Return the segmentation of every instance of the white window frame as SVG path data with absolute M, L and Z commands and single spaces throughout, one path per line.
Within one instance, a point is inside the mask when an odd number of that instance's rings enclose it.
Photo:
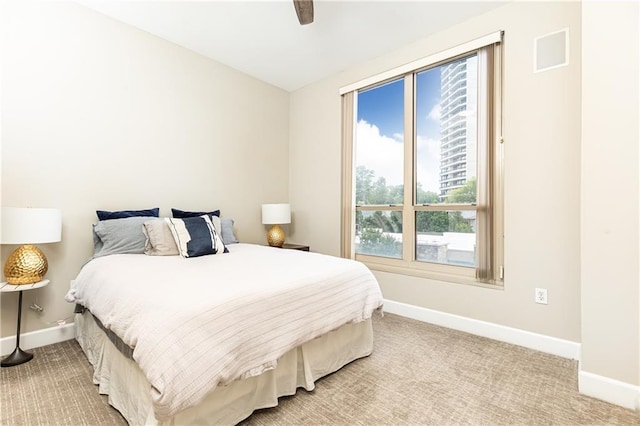
M 352 258 L 363 262 L 372 269 L 376 270 L 454 282 L 494 287 L 503 284 L 504 275 L 503 256 L 503 147 L 501 111 L 501 45 L 503 32 L 499 31 L 469 42 L 379 74 L 341 88 L 342 102 L 342 143 L 343 147 L 341 253 L 343 257 Z M 478 98 L 487 108 L 478 107 L 478 131 L 487 136 L 478 138 L 478 204 L 447 204 L 419 205 L 415 203 L 414 194 L 416 180 L 414 171 L 416 163 L 416 138 L 414 124 L 415 106 L 414 97 L 416 73 L 477 52 L 480 69 L 490 69 L 491 75 L 479 73 L 487 84 L 478 84 Z M 403 246 L 401 259 L 359 254 L 355 254 L 355 169 L 354 156 L 356 103 L 358 91 L 371 88 L 404 77 L 405 103 L 404 142 L 404 204 L 400 206 L 358 206 L 357 210 L 403 211 Z M 478 266 L 474 268 L 420 261 L 415 259 L 416 238 L 415 231 L 415 221 L 416 211 L 475 210 L 479 212 L 477 238 L 480 243 L 478 249 Z M 480 66 L 481 61 L 485 61 L 486 65 Z

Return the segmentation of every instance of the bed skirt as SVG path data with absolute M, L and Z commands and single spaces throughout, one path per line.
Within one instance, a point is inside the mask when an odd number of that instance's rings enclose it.
M 314 389 L 316 380 L 339 369 L 353 360 L 370 355 L 373 347 L 373 337 L 371 320 L 345 325 L 285 353 L 278 361 L 277 367 L 258 376 L 236 381 L 217 388 L 205 397 L 198 405 L 183 410 L 168 421 L 158 422 L 153 413 L 150 384 L 136 363 L 122 354 L 99 327 L 89 311 L 75 315 L 76 338 L 94 369 L 93 382 L 99 386 L 99 393 L 108 395 L 109 403 L 119 411 L 131 425 L 154 425 L 235 424 L 249 416 L 254 410 L 277 406 L 279 396 L 294 395 L 297 388 L 301 387 L 309 391 Z

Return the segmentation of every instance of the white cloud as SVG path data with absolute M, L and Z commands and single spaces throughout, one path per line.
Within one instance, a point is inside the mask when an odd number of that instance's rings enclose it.
M 397 185 L 403 183 L 403 170 L 404 144 L 397 134 L 393 138 L 380 134 L 378 127 L 360 119 L 357 125 L 356 132 L 356 165 L 362 165 L 374 171 L 377 177 L 384 176 L 388 185 Z M 424 190 L 439 192 L 440 157 L 440 140 L 425 138 L 418 135 L 417 146 L 417 176 Z
M 428 118 L 433 120 L 435 121 L 439 121 L 441 117 L 441 110 L 440 103 L 436 103 L 429 113 Z
M 417 146 L 417 179 L 422 185 L 422 189 L 426 191 L 432 191 L 439 194 L 440 178 L 440 141 L 435 139 L 425 138 L 418 135 Z
M 360 120 L 357 124 L 356 133 L 356 165 L 362 165 L 374 171 L 377 177 L 385 177 L 387 185 L 397 185 L 403 183 L 403 172 L 402 168 L 403 160 L 403 142 L 381 134 L 377 126 L 370 124 L 364 120 Z

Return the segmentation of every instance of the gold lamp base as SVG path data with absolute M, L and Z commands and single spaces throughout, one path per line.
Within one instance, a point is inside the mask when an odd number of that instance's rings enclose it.
M 8 283 L 16 285 L 36 283 L 43 280 L 48 268 L 48 262 L 43 252 L 36 245 L 22 245 L 15 250 L 9 257 L 6 262 L 4 268 L 4 274 Z
M 285 240 L 285 233 L 281 226 L 275 223 L 269 230 L 267 236 L 267 240 L 269 245 L 273 247 L 283 247 Z

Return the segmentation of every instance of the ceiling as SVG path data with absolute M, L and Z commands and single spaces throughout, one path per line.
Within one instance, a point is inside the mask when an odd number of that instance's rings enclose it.
M 288 91 L 292 91 L 357 64 L 381 55 L 503 4 L 506 0 L 488 1 L 314 1 L 315 17 L 313 24 L 303 26 L 299 25 L 292 0 L 231 1 L 153 1 L 77 0 L 82 4 L 116 19 L 182 46 Z

